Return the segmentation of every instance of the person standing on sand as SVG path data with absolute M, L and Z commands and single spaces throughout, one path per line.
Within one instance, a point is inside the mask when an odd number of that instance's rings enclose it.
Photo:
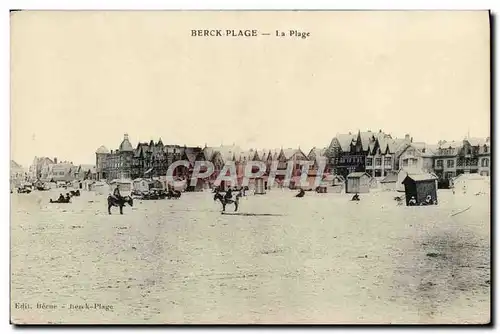
M 119 191 L 119 186 L 117 185 L 113 192 L 113 196 L 117 198 L 118 199 L 122 198 L 121 197 L 120 190 Z
M 228 189 L 224 197 L 226 201 L 227 200 L 231 200 L 232 198 L 232 192 L 231 188 L 228 188 Z

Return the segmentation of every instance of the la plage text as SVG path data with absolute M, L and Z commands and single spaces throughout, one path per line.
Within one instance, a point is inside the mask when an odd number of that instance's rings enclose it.
M 283 37 L 299 38 L 304 39 L 310 37 L 310 32 L 302 31 L 293 29 L 291 30 L 278 30 L 266 32 L 260 32 L 255 29 L 229 29 L 225 30 L 221 29 L 195 29 L 191 30 L 191 37 L 256 37 L 262 35 L 266 36 Z

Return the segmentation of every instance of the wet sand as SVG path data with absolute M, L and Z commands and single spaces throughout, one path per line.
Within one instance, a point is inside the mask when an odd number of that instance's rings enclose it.
M 439 205 L 427 207 L 397 206 L 392 192 L 376 192 L 361 195 L 361 202 L 349 202 L 351 195 L 306 193 L 304 198 L 294 198 L 295 192 L 277 189 L 260 196 L 249 196 L 241 200 L 240 212 L 265 215 L 220 215 L 221 206 L 210 193 L 185 193 L 180 200 L 135 201 L 133 208 L 126 206 L 122 217 L 116 208 L 108 216 L 105 196 L 84 192 L 70 204 L 48 204 L 48 197 L 57 198 L 58 191 L 11 194 L 11 320 L 16 323 L 112 323 L 116 324 L 205 323 L 487 323 L 490 318 L 490 195 L 454 195 L 448 190 L 439 191 Z M 57 309 L 36 309 L 37 303 L 56 305 Z M 33 309 L 22 309 L 21 302 L 30 305 Z M 72 305 L 81 305 L 81 309 L 70 309 Z M 470 206 L 469 210 L 449 216 Z

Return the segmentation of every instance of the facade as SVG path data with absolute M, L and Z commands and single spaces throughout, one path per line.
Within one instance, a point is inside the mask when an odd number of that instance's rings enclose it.
M 29 176 L 33 181 L 39 179 L 45 179 L 48 177 L 49 169 L 48 165 L 52 164 L 57 163 L 57 158 L 49 159 L 51 158 L 45 157 L 35 157 L 33 162 L 31 166 L 29 168 L 29 173 L 28 171 Z
M 102 146 L 96 151 L 96 172 L 98 180 L 129 179 L 146 178 L 150 179 L 155 178 L 165 178 L 168 168 L 174 161 L 185 160 L 191 163 L 189 167 L 180 166 L 174 170 L 174 177 L 183 178 L 187 178 L 190 171 L 197 160 L 205 160 L 203 149 L 199 147 L 190 147 L 175 145 L 164 145 L 160 137 L 159 142 L 150 141 L 149 143 L 143 142 L 138 144 L 135 149 L 132 146 L 126 133 L 122 142 L 117 150 L 113 151 L 109 151 L 106 147 Z
M 43 176 L 47 176 L 41 178 L 42 181 L 47 182 L 70 182 L 75 180 L 75 166 L 70 162 L 63 161 L 65 162 L 58 162 L 60 163 L 48 165 L 48 173 L 43 172 Z
M 118 149 L 110 151 L 102 145 L 96 152 L 96 168 L 87 176 L 88 172 L 77 168 L 72 171 L 76 179 L 92 178 L 109 181 L 115 179 L 158 178 L 164 180 L 169 166 L 176 161 L 183 160 L 190 162 L 188 167 L 180 166 L 173 173 L 177 179 L 189 180 L 196 161 L 211 161 L 216 169 L 207 180 L 202 180 L 195 188 L 201 189 L 209 184 L 213 185 L 227 161 L 234 161 L 237 173 L 237 180 L 233 186 L 242 186 L 246 167 L 252 161 L 263 161 L 267 166 L 263 177 L 265 190 L 274 185 L 281 186 L 284 176 L 276 175 L 276 184 L 267 184 L 273 161 L 278 161 L 278 171 L 286 171 L 289 162 L 293 163 L 291 187 L 300 179 L 302 166 L 301 161 L 312 161 L 308 174 L 309 184 L 316 180 L 320 165 L 325 164 L 324 175 L 338 175 L 344 178 L 355 172 L 365 172 L 379 181 L 390 175 L 394 175 L 403 170 L 410 174 L 436 172 L 440 179 L 449 179 L 463 173 L 479 173 L 485 176 L 490 175 L 490 138 L 485 140 L 470 138 L 460 142 L 441 142 L 436 146 L 413 141 L 409 134 L 399 140 L 379 129 L 379 133 L 370 131 L 344 134 L 337 134 L 326 148 L 314 148 L 306 155 L 299 149 L 257 149 L 243 150 L 235 145 L 215 147 L 189 147 L 177 145 L 164 145 L 162 140 L 139 143 L 133 148 L 126 133 Z M 52 173 L 51 168 L 52 161 L 47 158 L 38 158 L 32 166 L 33 174 L 47 178 Z M 250 180 L 249 187 L 255 187 L 255 180 Z M 403 187 L 401 178 L 395 188 Z M 258 171 L 256 166 L 252 172 Z
M 367 173 L 376 178 L 382 178 L 397 172 L 400 166 L 399 159 L 398 159 L 405 149 L 411 144 L 412 140 L 407 134 L 404 139 L 393 139 L 390 135 L 380 132 L 374 136 L 375 140 L 370 144 L 370 148 L 367 156 L 366 157 L 365 169 Z
M 95 165 L 82 164 L 76 167 L 75 177 L 76 180 L 94 180 L 95 178 Z
M 134 150 L 129 140 L 128 134 L 125 134 L 123 139 L 118 149 L 114 150 L 108 151 L 106 147 L 102 146 L 96 151 L 96 157 L 97 179 L 100 180 L 126 179 L 130 179 L 132 175 L 132 167 L 134 152 Z
M 350 134 L 337 134 L 335 138 L 333 138 L 326 153 L 329 161 L 329 168 L 333 169 L 334 174 L 343 176 L 344 177 L 353 172 L 360 171 L 364 171 L 364 165 L 365 157 L 367 154 L 368 148 L 363 151 L 362 142 L 358 131 L 358 135 Z
M 480 173 L 485 176 L 490 175 L 490 138 L 483 139 L 467 138 L 459 142 L 456 141 L 452 142 L 441 141 L 434 157 L 434 170 L 440 179 L 449 180 L 461 174 L 476 173 Z
M 21 184 L 22 183 L 28 180 L 28 174 L 21 165 L 20 165 L 13 160 L 11 160 L 10 163 L 10 180 L 11 188 L 20 186 Z
M 490 139 L 489 137 L 484 140 L 485 141 L 480 140 L 476 143 L 479 148 L 478 155 L 479 162 L 478 171 L 480 175 L 485 176 L 490 176 L 491 153 L 491 146 Z
M 358 131 L 358 134 L 338 134 L 332 140 L 325 152 L 328 162 L 329 170 L 335 174 L 345 177 L 349 174 L 355 172 L 368 172 L 370 176 L 381 177 L 388 175 L 390 172 L 398 169 L 397 155 L 404 145 L 411 140 L 408 134 L 405 139 L 393 139 L 390 135 L 385 133 L 381 130 L 374 132 L 369 130 L 364 132 Z
M 433 161 L 436 149 L 436 146 L 428 145 L 424 143 L 420 142 L 411 142 L 401 151 L 398 157 L 399 165 L 399 170 L 426 172 L 424 173 L 432 172 L 433 168 Z

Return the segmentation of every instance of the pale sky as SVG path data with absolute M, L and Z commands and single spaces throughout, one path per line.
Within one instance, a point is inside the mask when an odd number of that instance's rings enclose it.
M 127 132 L 133 145 L 161 137 L 164 144 L 211 146 L 236 143 L 244 148 L 300 147 L 307 153 L 312 146 L 325 147 L 337 133 L 382 129 L 398 138 L 409 132 L 415 141 L 462 140 L 469 130 L 472 137 L 488 137 L 490 124 L 489 12 L 139 12 L 17 12 L 11 16 L 12 41 L 11 62 L 11 158 L 27 168 L 36 155 L 53 157 L 78 163 L 95 163 L 95 149 L 102 145 L 115 150 Z M 191 37 L 191 29 L 219 29 L 255 29 L 272 35 L 253 37 Z M 276 29 L 287 31 L 293 29 L 310 32 L 309 39 L 274 37 Z

